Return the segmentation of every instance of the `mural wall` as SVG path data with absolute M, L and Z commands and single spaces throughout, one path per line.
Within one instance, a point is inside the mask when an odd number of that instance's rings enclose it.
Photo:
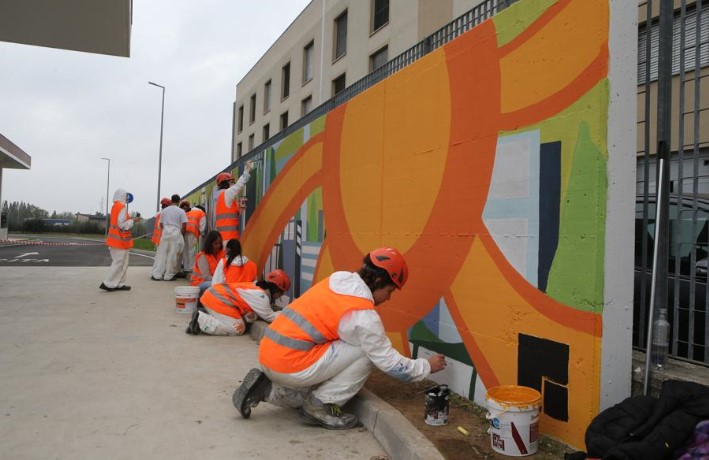
M 403 354 L 416 357 L 442 351 L 455 363 L 435 378 L 450 384 L 454 391 L 484 404 L 485 389 L 500 384 L 521 384 L 539 389 L 543 395 L 542 431 L 576 446 L 583 446 L 584 429 L 599 410 L 607 187 L 607 133 L 609 94 L 609 0 L 524 0 L 390 77 L 259 154 L 247 192 L 246 226 L 241 238 L 246 253 L 264 269 L 284 268 L 295 281 L 289 296 L 295 297 L 334 270 L 357 270 L 365 253 L 378 246 L 394 246 L 403 253 L 412 271 L 407 286 L 380 309 L 391 341 Z M 209 186 L 190 198 L 202 202 L 213 193 Z

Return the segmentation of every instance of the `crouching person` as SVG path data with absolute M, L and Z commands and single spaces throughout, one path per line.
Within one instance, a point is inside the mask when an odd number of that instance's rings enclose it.
M 290 287 L 290 280 L 287 274 L 282 270 L 273 270 L 263 279 L 255 283 L 251 282 L 224 283 L 214 284 L 206 290 L 200 299 L 200 305 L 193 315 L 186 332 L 195 335 L 200 334 L 238 336 L 243 335 L 246 331 L 246 325 L 255 321 L 259 318 L 271 323 L 280 313 L 273 310 L 271 306 L 274 301 L 282 296 Z
M 261 369 L 251 369 L 233 396 L 233 403 L 243 417 L 248 418 L 252 409 L 263 400 L 277 406 L 297 408 L 300 416 L 306 423 L 332 429 L 347 429 L 356 426 L 358 421 L 355 415 L 343 412 L 341 407 L 358 393 L 371 373 L 371 363 L 389 375 L 404 381 L 419 381 L 444 368 L 446 364 L 443 355 L 436 355 L 426 359 L 409 359 L 398 353 L 391 345 L 375 307 L 390 299 L 394 290 L 403 288 L 408 276 L 408 266 L 399 252 L 391 248 L 379 248 L 366 255 L 359 272 L 336 272 L 312 287 L 282 311 L 265 332 L 259 348 L 259 361 Z

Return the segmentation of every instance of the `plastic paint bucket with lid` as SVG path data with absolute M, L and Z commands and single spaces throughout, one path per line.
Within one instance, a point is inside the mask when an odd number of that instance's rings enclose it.
M 533 454 L 537 452 L 539 431 L 538 426 L 541 403 L 541 394 L 535 389 L 527 387 L 514 385 L 505 385 L 490 388 L 486 395 L 488 412 L 485 417 L 491 422 L 488 431 L 491 437 L 491 447 L 496 451 L 509 456 L 524 456 Z
M 425 405 L 425 423 L 434 426 L 438 426 L 447 425 L 449 412 L 449 390 L 447 385 L 439 385 L 425 391 L 425 395 L 424 399 Z
M 174 289 L 175 293 L 176 312 L 181 313 L 193 313 L 196 308 L 199 296 L 199 286 L 179 286 Z

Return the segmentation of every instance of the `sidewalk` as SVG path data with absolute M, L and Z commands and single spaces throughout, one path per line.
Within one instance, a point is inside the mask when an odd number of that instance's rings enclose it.
M 0 321 L 0 440 L 4 454 L 14 458 L 210 459 L 258 458 L 265 459 L 367 459 L 386 454 L 372 433 L 363 428 L 344 431 L 331 431 L 304 425 L 294 411 L 261 404 L 248 420 L 242 420 L 231 404 L 232 393 L 245 373 L 256 364 L 257 343 L 248 337 L 191 336 L 184 333 L 188 317 L 174 312 L 174 287 L 185 283 L 150 281 L 150 267 L 129 267 L 128 278 L 132 291 L 108 293 L 97 289 L 108 267 L 68 268 L 0 267 L 0 303 L 2 314 Z

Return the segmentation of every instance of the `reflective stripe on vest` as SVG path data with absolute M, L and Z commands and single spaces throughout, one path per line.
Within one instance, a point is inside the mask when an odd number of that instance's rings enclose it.
M 118 217 L 120 213 L 126 205 L 123 202 L 115 201 L 112 207 L 110 220 L 110 224 L 106 241 L 106 245 L 119 249 L 129 249 L 134 246 L 130 231 L 121 230 L 118 225 Z
M 162 230 L 159 224 L 160 224 L 160 218 L 161 216 L 159 212 L 158 214 L 156 214 L 154 226 L 153 233 L 151 240 L 155 245 L 159 245 L 160 240 L 161 236 Z
M 236 290 L 237 288 L 250 289 L 260 289 L 252 283 L 235 283 L 229 284 L 225 283 L 221 283 L 212 286 L 204 293 L 200 300 L 204 306 L 220 314 L 237 319 L 248 313 L 253 311 L 247 302 L 240 296 Z
M 300 372 L 313 365 L 327 350 L 331 343 L 339 338 L 337 330 L 341 316 L 352 310 L 374 309 L 373 302 L 359 297 L 335 293 L 329 288 L 329 276 L 312 287 L 287 307 L 271 324 L 266 330 L 259 348 L 259 360 L 262 365 L 277 372 L 286 373 Z
M 199 227 L 200 221 L 204 214 L 199 208 L 194 208 L 187 213 L 188 221 L 186 225 L 186 230 L 191 233 L 197 238 L 200 236 L 200 232 Z
M 235 200 L 231 207 L 227 207 L 225 197 L 226 190 L 221 190 L 217 199 L 215 212 L 216 216 L 216 230 L 219 231 L 222 237 L 223 241 L 239 238 L 239 218 L 240 218 L 238 202 Z
M 253 261 L 249 260 L 243 265 L 239 266 L 231 265 L 227 264 L 227 260 L 226 256 L 223 260 L 224 274 L 225 282 L 230 283 L 255 281 L 257 277 L 257 266 Z

